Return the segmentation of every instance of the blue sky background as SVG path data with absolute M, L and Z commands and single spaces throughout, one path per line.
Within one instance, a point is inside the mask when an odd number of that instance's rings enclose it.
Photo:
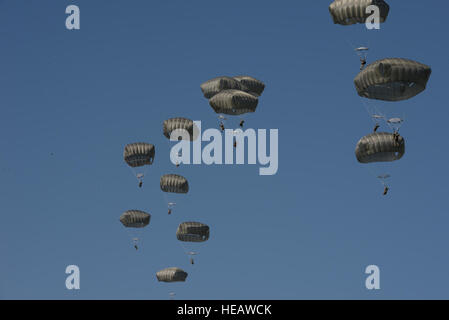
M 0 152 L 0 299 L 167 299 L 171 290 L 181 299 L 384 299 L 449 298 L 448 210 L 447 109 L 448 42 L 444 26 L 449 5 L 442 1 L 388 1 L 391 7 L 389 18 L 380 31 L 367 31 L 362 25 L 343 27 L 333 23 L 327 8 L 331 1 L 160 1 L 48 1 L 1 0 L 0 4 Z M 256 113 L 248 117 L 247 128 L 279 128 L 279 170 L 276 176 L 258 176 L 258 166 L 192 166 L 176 169 L 169 161 L 169 146 L 162 134 L 162 120 L 179 115 L 203 122 L 203 128 L 217 127 L 216 116 L 198 86 L 214 76 L 249 74 L 267 83 Z M 372 123 L 352 83 L 360 65 L 351 44 L 371 46 L 369 61 L 390 57 L 403 57 L 429 64 L 433 71 L 426 91 L 412 99 L 395 105 L 406 110 L 407 121 L 400 131 L 406 140 L 406 156 L 395 164 L 391 195 L 382 198 L 382 187 L 369 171 L 357 162 L 353 152 L 358 139 L 372 130 Z M 141 190 L 122 158 L 124 144 L 144 140 L 156 145 L 156 159 Z M 174 236 L 178 223 L 191 220 L 204 222 L 211 226 L 211 238 L 202 248 L 193 267 Z M 159 184 L 160 174 L 178 172 L 189 178 L 190 192 L 169 217 L 166 206 Z M 150 212 L 153 218 L 144 233 L 143 247 L 136 252 L 118 218 L 123 211 L 136 208 Z M 169 266 L 178 266 L 190 273 L 186 282 L 172 285 L 157 282 L 155 272 Z M 375 292 L 364 289 L 366 265 L 377 264 L 381 270 L 381 290 Z M 65 28 L 65 8 L 72 3 L 81 6 L 81 31 L 70 31 Z M 65 288 L 65 267 L 73 263 L 81 268 L 81 291 L 70 291 Z

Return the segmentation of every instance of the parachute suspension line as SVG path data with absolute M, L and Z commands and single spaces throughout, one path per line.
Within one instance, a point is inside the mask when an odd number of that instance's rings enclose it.
M 185 254 L 188 255 L 189 250 L 185 247 L 182 241 L 179 241 L 180 244 Z
M 182 241 L 177 241 L 179 242 L 181 246 L 183 251 L 185 252 L 183 253 L 189 257 L 189 253 L 188 255 L 189 250 L 185 247 Z
M 381 183 L 383 187 L 387 187 L 389 188 L 391 186 L 387 183 L 386 183 L 385 179 L 381 178 L 383 176 L 388 176 L 389 179 L 391 177 L 389 173 L 387 172 L 376 172 L 376 170 L 368 164 L 367 167 L 373 176 Z
M 163 195 L 162 201 L 164 202 L 164 205 L 168 207 L 168 202 L 169 202 L 168 200 L 167 193 L 162 191 L 161 189 L 160 191 Z M 163 168 L 160 168 L 157 173 L 160 178 L 162 176 L 164 172 Z M 167 141 L 169 141 L 168 144 L 170 143 L 170 140 Z M 170 145 L 169 148 L 170 150 Z
M 131 171 L 133 175 L 133 176 L 137 178 L 137 174 L 135 169 L 132 167 L 128 166 Z
M 403 122 L 404 122 L 405 116 L 404 112 L 403 112 L 401 117 L 399 118 L 389 118 L 392 116 L 384 113 L 378 108 L 375 106 L 362 99 L 361 100 L 367 112 L 370 116 L 373 122 L 377 124 L 381 121 L 385 122 L 386 125 L 390 128 L 393 133 L 398 132 L 401 127 Z M 393 120 L 395 121 L 390 121 Z
M 387 117 L 384 113 L 382 113 L 380 109 L 373 105 L 369 105 L 367 102 L 362 99 L 362 103 L 371 119 L 376 126 L 377 129 L 381 124 L 381 122 L 385 122 L 388 126 Z
M 391 130 L 391 131 L 395 132 L 399 132 L 400 126 L 399 124 L 399 126 L 395 126 L 395 125 L 389 122 L 389 119 L 386 120 L 387 124 Z
M 392 117 L 394 113 L 386 114 L 381 112 L 377 107 L 373 106 L 370 107 L 375 111 L 377 115 L 380 115 L 388 127 L 390 128 L 392 132 L 398 132 L 404 120 L 404 113 L 400 118 L 392 118 Z M 368 109 L 368 103 L 364 101 L 363 102 L 366 107 L 367 105 L 367 111 Z
M 347 44 L 349 45 L 352 50 L 354 50 L 358 47 L 356 46 L 348 39 L 346 39 Z
M 168 201 L 168 197 L 166 193 L 167 192 L 163 192 L 163 196 L 166 204 L 168 207 L 169 199 Z
M 392 118 L 386 119 L 387 124 L 393 132 L 399 132 L 399 131 L 402 126 L 402 124 L 405 120 L 405 115 L 403 111 L 401 118 Z
M 134 247 L 140 247 L 142 244 L 142 237 L 143 229 L 145 228 L 126 228 L 126 232 L 127 232 L 130 239 Z
M 149 165 L 145 165 L 144 168 L 143 173 L 142 171 L 141 176 L 139 182 L 142 182 L 143 184 L 143 179 L 146 175 L 149 167 Z M 136 178 L 138 176 L 137 174 Z
M 165 199 L 165 204 L 167 208 L 169 214 L 171 214 L 176 205 L 176 202 L 175 202 L 169 198 L 169 193 L 165 192 L 161 192 L 163 193 L 164 201 Z
M 183 241 L 178 241 L 180 244 L 185 254 L 185 255 L 189 257 L 189 260 L 192 259 L 193 255 L 197 253 L 193 250 L 189 250 L 183 243 Z
M 141 240 L 137 237 L 132 239 L 133 240 L 133 244 L 136 249 L 137 250 L 139 246 L 138 247 L 138 243 L 140 246 L 139 240 Z
M 164 205 L 167 205 L 168 201 L 167 200 L 167 196 L 161 189 L 161 191 L 163 195 L 162 201 L 164 201 Z M 163 174 L 163 168 L 160 168 L 157 173 L 160 178 Z
M 355 51 L 360 60 L 364 59 L 364 61 L 367 61 L 367 55 L 368 57 L 367 51 L 369 50 L 370 46 L 370 41 L 367 41 L 367 46 L 363 47 L 354 45 L 349 39 L 346 39 L 347 44 L 351 47 L 351 49 Z M 365 50 L 357 50 L 363 48 Z M 365 52 L 366 53 L 361 53 L 361 52 Z
M 135 176 L 139 183 L 143 183 L 143 179 L 145 176 L 147 172 L 149 165 L 145 165 L 143 169 L 143 172 L 139 173 L 137 172 L 136 168 L 135 168 L 128 166 L 132 172 L 134 176 Z
M 363 103 L 367 112 L 373 121 L 378 122 L 385 119 L 386 115 L 381 112 L 377 107 L 373 105 L 373 106 L 368 105 L 368 103 L 362 100 Z

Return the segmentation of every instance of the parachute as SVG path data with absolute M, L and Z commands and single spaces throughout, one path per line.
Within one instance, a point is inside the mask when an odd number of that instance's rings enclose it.
M 129 144 L 125 146 L 123 156 L 125 161 L 128 165 L 133 171 L 139 181 L 139 186 L 142 187 L 142 181 L 146 171 L 147 165 L 151 165 L 153 163 L 155 155 L 155 149 L 154 145 L 146 143 L 141 142 Z M 144 170 L 137 170 L 140 168 L 144 167 Z
M 125 227 L 130 228 L 142 228 L 148 225 L 150 221 L 151 217 L 151 215 L 143 211 L 137 210 L 129 210 L 125 212 L 120 216 L 120 221 Z
M 187 179 L 180 175 L 174 174 L 166 174 L 161 177 L 160 182 L 160 187 L 163 192 L 176 193 L 188 193 L 189 189 L 189 187 Z
M 391 118 L 387 120 L 386 119 L 387 124 L 392 128 L 394 132 L 398 132 L 404 121 L 403 119 L 399 118 Z
M 336 0 L 330 4 L 329 9 L 330 13 L 335 24 L 345 25 L 351 25 L 359 23 L 362 24 L 366 23 L 367 18 L 373 13 L 366 13 L 366 8 L 372 5 L 376 5 L 379 9 L 380 19 L 380 23 L 385 22 L 388 16 L 389 10 L 389 5 L 385 1 L 381 0 Z
M 376 133 L 372 133 L 360 139 L 357 144 L 355 152 L 357 160 L 361 163 L 382 162 L 392 162 L 401 159 L 405 152 L 405 140 L 400 135 L 396 140 L 394 134 L 383 132 Z
M 140 210 L 128 210 L 120 216 L 120 222 L 127 228 L 133 228 L 134 230 L 129 232 L 132 237 L 136 250 L 138 249 L 137 245 L 139 241 L 141 233 L 140 230 L 145 227 L 150 223 L 151 216 L 150 214 Z
M 178 227 L 176 232 L 176 236 L 179 241 L 188 242 L 203 242 L 209 240 L 209 233 L 210 227 L 202 223 L 196 222 L 182 222 Z
M 369 48 L 367 47 L 358 47 L 360 48 L 356 48 L 355 51 L 359 57 L 361 61 L 362 61 L 366 62 L 369 51 Z
M 178 227 L 176 232 L 176 236 L 179 241 L 185 252 L 190 258 L 191 264 L 194 264 L 193 260 L 193 256 L 197 254 L 198 244 L 207 241 L 209 238 L 210 227 L 205 224 L 198 222 L 182 222 Z
M 242 75 L 244 76 L 238 76 L 232 77 L 236 80 L 241 84 L 241 90 L 251 94 L 257 97 L 259 97 L 262 93 L 264 91 L 265 85 L 263 82 L 250 76 Z
M 404 122 L 403 121 L 403 119 L 399 118 L 390 118 L 392 119 L 388 119 L 387 122 L 392 124 L 396 124 Z
M 383 195 L 387 195 L 389 188 L 389 181 L 391 177 L 390 173 L 395 165 L 394 162 L 402 158 L 405 152 L 405 140 L 397 133 L 393 134 L 385 132 L 377 132 L 368 135 L 360 139 L 360 140 L 357 144 L 355 152 L 357 160 L 361 163 L 368 164 L 367 167 L 383 186 L 384 190 Z
M 220 92 L 224 90 L 232 89 L 241 90 L 242 88 L 240 82 L 233 78 L 225 76 L 221 76 L 212 79 L 205 82 L 200 85 L 202 91 L 204 95 L 208 100 Z
M 161 177 L 160 182 L 160 188 L 164 193 L 164 197 L 167 204 L 168 210 L 168 214 L 171 214 L 172 210 L 176 204 L 177 200 L 180 200 L 179 195 L 188 193 L 189 189 L 189 185 L 187 179 L 181 175 L 173 174 L 166 174 Z
M 138 167 L 146 165 L 152 165 L 155 155 L 155 150 L 154 145 L 146 143 L 141 142 L 139 143 L 134 143 L 126 145 L 124 151 L 124 159 L 127 164 L 131 167 Z
M 366 101 L 361 101 L 370 116 L 371 120 L 379 127 L 383 124 L 385 125 L 394 132 L 399 132 L 400 128 L 401 128 L 405 121 L 404 119 L 405 115 L 406 107 L 402 105 L 382 103 L 378 103 L 374 104 L 370 102 Z
M 201 84 L 201 89 L 205 97 L 209 99 L 209 104 L 219 116 L 220 126 L 221 130 L 225 130 L 224 122 L 227 120 L 223 115 L 228 115 L 239 116 L 239 126 L 242 127 L 245 122 L 243 118 L 245 114 L 255 112 L 258 102 L 258 97 L 261 95 L 265 88 L 265 84 L 261 81 L 248 75 L 239 75 L 241 76 L 230 77 L 224 76 L 215 78 L 207 81 Z
M 425 90 L 428 81 L 431 74 L 431 67 L 411 60 L 398 58 L 389 58 L 387 59 L 379 60 L 369 65 L 356 76 L 354 80 L 355 86 L 359 96 L 371 99 L 390 101 L 400 101 L 410 99 Z
M 391 177 L 389 174 L 383 174 L 385 175 L 380 175 L 377 177 L 380 181 L 384 188 L 383 196 L 384 195 L 386 195 L 388 191 L 389 187 L 388 179 Z
M 188 275 L 188 273 L 187 273 L 181 269 L 176 267 L 171 267 L 158 271 L 156 274 L 157 280 L 161 282 L 184 282 L 186 279 Z
M 402 104 L 387 104 L 380 101 L 401 101 L 409 99 L 424 91 L 431 74 L 431 67 L 408 59 L 392 58 L 387 59 L 379 60 L 369 65 L 355 77 L 354 82 L 359 96 L 373 100 L 363 100 L 362 102 L 375 124 L 375 130 L 380 127 L 381 120 L 391 129 L 395 132 L 399 132 L 401 127 L 404 122 L 406 110 Z
M 378 114 L 374 114 L 370 116 L 377 121 L 378 120 L 385 119 L 385 116 Z
M 173 118 L 165 120 L 163 123 L 163 132 L 164 136 L 170 139 L 170 135 L 174 132 L 184 130 L 188 132 L 189 134 L 189 140 L 192 141 L 197 139 L 199 132 L 198 128 L 196 126 L 192 120 L 186 118 L 178 117 L 177 118 Z M 181 138 L 181 134 L 179 138 L 180 140 Z
M 258 98 L 250 94 L 243 91 L 237 90 L 224 90 L 217 94 L 212 97 L 209 102 L 214 111 L 219 114 L 238 115 L 251 112 L 255 112 L 258 102 Z

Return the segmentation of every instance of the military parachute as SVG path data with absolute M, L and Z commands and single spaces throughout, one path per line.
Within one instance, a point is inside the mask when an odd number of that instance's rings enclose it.
M 255 112 L 258 104 L 258 98 L 254 95 L 238 90 L 224 90 L 212 97 L 209 101 L 210 105 L 219 116 L 219 117 L 225 114 L 232 116 L 237 116 L 239 120 L 239 126 L 242 127 L 245 121 L 243 117 L 244 114 L 249 113 Z M 226 126 L 236 127 L 237 124 L 230 124 L 226 121 L 220 120 L 220 127 L 223 132 Z M 235 131 L 233 130 L 234 147 L 238 146 L 237 145 Z
M 120 221 L 129 231 L 132 237 L 136 251 L 138 248 L 137 244 L 141 238 L 136 235 L 141 233 L 140 231 L 150 223 L 151 216 L 150 214 L 140 210 L 126 210 L 120 217 Z
M 161 282 L 185 282 L 186 279 L 188 275 L 188 273 L 181 269 L 176 267 L 171 267 L 158 271 L 156 274 L 157 280 Z
M 175 194 L 184 194 L 188 193 L 189 189 L 189 185 L 187 179 L 181 175 L 175 174 L 166 174 L 160 177 L 160 187 L 164 194 L 165 199 L 167 203 L 168 209 L 168 214 L 171 214 L 173 209 L 176 204 L 176 200 L 180 198 Z
M 178 227 L 176 234 L 177 240 L 185 242 L 203 242 L 209 240 L 209 234 L 210 230 L 209 226 L 199 222 L 182 222 Z
M 425 90 L 428 81 L 431 74 L 431 67 L 411 60 L 398 58 L 389 58 L 376 61 L 369 65 L 355 77 L 354 82 L 357 92 L 362 97 L 372 99 L 387 101 L 400 101 L 410 99 Z
M 332 17 L 334 23 L 346 26 L 356 24 L 365 24 L 367 20 L 372 14 L 371 10 L 367 11 L 368 7 L 373 5 L 379 7 L 379 22 L 382 23 L 386 21 L 388 16 L 389 10 L 389 5 L 385 1 L 381 0 L 336 0 L 329 5 L 329 11 Z
M 142 185 L 144 176 L 149 165 L 153 163 L 155 155 L 155 149 L 154 145 L 147 143 L 141 142 L 125 145 L 124 152 L 123 156 L 125 161 L 132 170 L 139 181 L 139 187 L 143 186 Z
M 357 144 L 355 153 L 358 161 L 361 163 L 382 162 L 389 162 L 401 159 L 405 152 L 405 141 L 403 137 L 399 136 L 397 137 L 393 134 L 385 132 L 379 132 L 377 133 L 372 133 L 360 139 Z
M 239 115 L 251 112 L 255 112 L 258 102 L 258 98 L 250 94 L 243 91 L 230 89 L 232 90 L 225 90 L 215 95 L 210 99 L 209 103 L 216 113 L 220 114 L 235 115 Z
M 210 229 L 208 225 L 198 222 L 182 222 L 178 227 L 176 233 L 176 237 L 180 242 L 185 252 L 190 258 L 191 264 L 194 264 L 193 256 L 198 253 L 198 244 L 207 241 L 209 238 Z
M 210 99 L 218 93 L 224 90 L 234 89 L 239 90 L 243 89 L 240 82 L 233 78 L 225 76 L 220 76 L 207 81 L 201 84 L 200 87 L 202 91 L 205 98 Z
M 244 75 L 240 76 L 238 76 L 232 77 L 236 80 L 241 84 L 241 90 L 251 94 L 252 95 L 258 97 L 261 95 L 265 88 L 265 84 L 261 81 L 257 79 L 250 76 Z
M 189 141 L 193 141 L 197 139 L 199 134 L 199 129 L 193 121 L 189 119 L 181 117 L 177 117 L 168 119 L 163 122 L 163 132 L 164 136 L 169 140 L 166 141 L 182 141 L 180 140 Z M 177 154 L 171 154 L 170 157 L 173 162 L 178 168 L 182 162 L 182 145 Z M 175 156 L 176 158 L 172 157 Z
M 229 119 L 223 115 L 234 116 L 238 119 L 240 127 L 243 127 L 244 121 L 244 115 L 255 112 L 258 104 L 258 97 L 261 95 L 265 88 L 265 84 L 261 81 L 248 75 L 239 75 L 241 76 L 230 77 L 224 76 L 215 78 L 207 81 L 201 84 L 201 89 L 205 97 L 209 100 L 209 104 L 218 115 L 220 123 L 221 130 L 225 131 L 225 122 Z M 234 127 L 234 123 L 229 126 Z M 229 124 L 229 123 L 226 124 L 226 128 Z
M 187 193 L 189 189 L 189 187 L 187 179 L 180 175 L 174 174 L 166 174 L 161 177 L 160 181 L 160 185 L 162 192 L 179 193 Z
M 388 191 L 389 187 L 386 180 L 391 177 L 390 173 L 392 165 L 388 164 L 401 159 L 405 152 L 405 139 L 397 133 L 375 132 L 361 138 L 357 144 L 355 151 L 356 157 L 359 163 L 366 164 L 371 167 L 371 169 L 384 186 L 384 196 Z
M 379 60 L 373 63 L 368 66 L 355 77 L 354 82 L 358 95 L 364 98 L 362 102 L 375 124 L 374 131 L 378 129 L 382 123 L 397 133 L 404 122 L 406 110 L 403 104 L 392 104 L 388 102 L 402 101 L 412 98 L 425 90 L 428 81 L 431 74 L 431 68 L 421 63 L 406 59 L 393 58 Z
M 364 69 L 367 63 L 367 58 L 369 50 L 369 48 L 367 47 L 359 47 L 355 49 L 355 51 L 359 57 L 360 61 L 360 71 Z
M 172 118 L 168 119 L 163 122 L 163 133 L 166 138 L 170 139 L 172 133 L 176 134 L 175 135 L 178 140 L 185 138 L 190 141 L 196 140 L 198 136 L 198 129 L 192 120 L 185 118 L 181 117 Z M 187 132 L 187 138 L 186 135 Z

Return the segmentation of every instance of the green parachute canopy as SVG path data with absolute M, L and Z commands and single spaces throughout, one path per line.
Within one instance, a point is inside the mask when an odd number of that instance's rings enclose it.
M 243 91 L 237 90 L 225 90 L 217 94 L 210 99 L 209 103 L 216 113 L 221 114 L 235 115 L 239 115 L 252 112 L 255 112 L 258 102 L 258 98 L 250 94 Z
M 140 210 L 129 210 L 125 212 L 120 216 L 120 221 L 125 227 L 130 228 L 142 228 L 148 225 L 150 222 L 151 215 L 150 214 Z
M 406 59 L 396 58 L 389 58 L 374 62 L 368 66 L 355 77 L 354 81 L 357 92 L 362 97 L 373 99 L 388 101 L 400 101 L 410 99 L 425 90 L 428 81 L 431 74 L 431 68 L 421 63 Z
M 210 229 L 208 225 L 198 222 L 182 222 L 178 227 L 176 232 L 176 236 L 179 241 L 188 242 L 203 242 L 208 240 L 209 238 Z
M 205 82 L 200 85 L 202 91 L 204 95 L 208 100 L 220 92 L 224 90 L 234 89 L 239 90 L 243 89 L 240 82 L 233 78 L 225 76 L 221 76 L 212 79 Z
M 384 162 L 392 162 L 401 159 L 405 152 L 405 140 L 400 135 L 396 140 L 394 134 L 383 132 L 376 132 L 363 137 L 358 141 L 355 152 L 357 160 L 361 163 Z
M 258 97 L 259 96 L 261 95 L 264 90 L 265 86 L 265 84 L 261 81 L 250 76 L 242 75 L 243 76 L 238 76 L 232 77 L 236 80 L 239 81 L 241 85 L 241 89 L 240 90 L 244 91 Z

